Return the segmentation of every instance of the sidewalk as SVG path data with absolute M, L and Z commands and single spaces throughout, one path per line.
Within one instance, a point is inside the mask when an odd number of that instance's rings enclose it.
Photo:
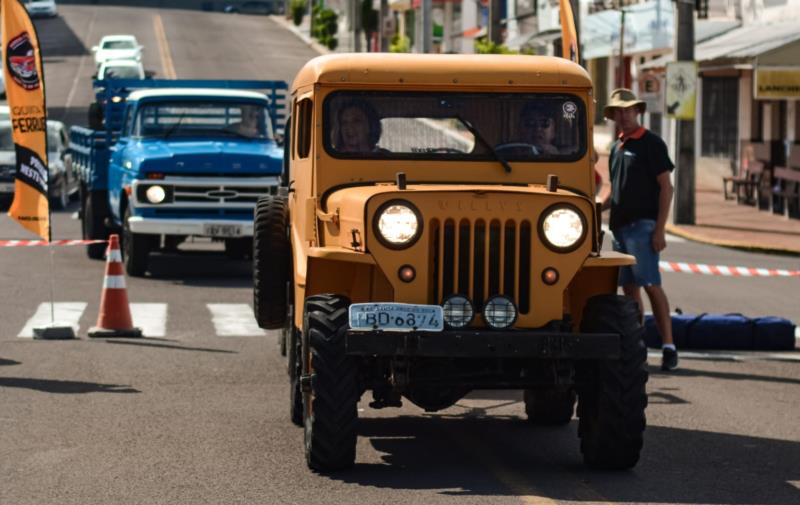
M 678 225 L 668 224 L 667 229 L 668 233 L 694 241 L 715 245 L 754 251 L 800 255 L 800 219 L 790 219 L 764 211 L 758 211 L 756 207 L 738 204 L 733 200 L 725 201 L 722 192 L 722 181 L 717 190 L 700 183 L 696 192 L 695 225 Z M 271 19 L 296 35 L 320 54 L 328 54 L 332 52 L 309 37 L 308 16 L 304 17 L 303 24 L 298 27 L 282 16 L 272 15 Z M 603 177 L 603 192 L 609 191 L 608 164 L 607 147 L 612 139 L 602 129 L 597 131 L 594 141 L 599 151 L 600 157 L 597 167 Z M 340 40 L 337 51 L 347 51 L 352 44 L 352 40 Z
M 786 218 L 767 211 L 760 211 L 754 206 L 739 204 L 734 200 L 724 200 L 721 179 L 717 190 L 705 184 L 698 184 L 695 195 L 695 225 L 667 225 L 667 232 L 697 242 L 746 250 L 782 254 L 800 255 L 800 220 Z M 604 184 L 601 193 L 601 197 L 609 190 L 608 163 L 608 154 L 601 151 L 597 167 L 603 177 Z

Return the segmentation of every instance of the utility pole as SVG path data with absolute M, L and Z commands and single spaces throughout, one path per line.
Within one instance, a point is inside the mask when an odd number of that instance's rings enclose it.
M 422 53 L 431 53 L 432 49 L 432 35 L 433 30 L 432 15 L 432 0 L 422 0 L 422 45 Z
M 379 35 L 379 39 L 380 43 L 379 48 L 379 52 L 388 52 L 389 48 L 390 42 L 386 28 L 386 26 L 393 15 L 388 6 L 388 0 L 380 0 Z
M 624 48 L 625 26 L 625 21 L 626 13 L 625 9 L 621 7 L 620 10 L 621 14 L 620 23 L 620 32 L 619 36 L 620 40 L 619 45 L 619 52 L 617 80 L 618 87 L 621 88 L 625 87 L 625 71 Z
M 488 36 L 490 41 L 496 44 L 502 44 L 501 9 L 503 0 L 490 0 Z
M 673 220 L 675 224 L 695 224 L 695 119 L 687 120 L 677 120 L 676 136 L 677 140 L 677 165 L 675 173 L 675 184 Z M 677 61 L 694 61 L 694 0 L 676 0 L 677 12 L 677 34 L 676 49 Z
M 578 51 L 579 59 L 578 64 L 585 68 L 585 61 L 583 57 L 583 48 L 580 42 L 581 27 L 580 4 L 580 0 L 570 0 L 571 7 L 573 14 L 573 18 L 575 27 L 575 31 L 578 45 Z

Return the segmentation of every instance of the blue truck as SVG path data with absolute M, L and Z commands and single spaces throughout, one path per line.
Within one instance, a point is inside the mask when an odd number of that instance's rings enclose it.
M 120 233 L 122 244 L 123 261 L 128 276 L 143 276 L 148 269 L 149 253 L 156 251 L 177 251 L 180 243 L 190 236 L 209 237 L 216 241 L 224 241 L 226 254 L 237 259 L 251 255 L 254 211 L 259 196 L 277 193 L 282 182 L 283 160 L 282 136 L 285 123 L 286 82 L 280 81 L 159 80 L 95 80 L 96 101 L 89 109 L 89 128 L 73 126 L 70 132 L 70 149 L 80 182 L 82 234 L 84 239 L 106 239 L 112 233 Z M 105 244 L 97 243 L 86 246 L 88 257 L 95 259 L 104 258 Z

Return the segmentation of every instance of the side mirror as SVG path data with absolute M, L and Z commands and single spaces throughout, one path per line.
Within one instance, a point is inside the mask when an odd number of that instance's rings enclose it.
M 280 133 L 276 133 L 274 136 L 275 141 L 278 145 L 279 146 L 283 146 L 285 140 L 284 135 Z
M 145 79 L 152 79 L 157 73 L 156 71 L 150 70 L 146 70 L 145 73 Z
M 92 75 L 92 79 L 95 80 L 99 79 L 98 78 L 98 74 L 96 73 Z

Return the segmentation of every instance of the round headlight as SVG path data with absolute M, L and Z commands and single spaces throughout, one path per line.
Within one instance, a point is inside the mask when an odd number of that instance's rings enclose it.
M 157 185 L 153 185 L 148 187 L 145 193 L 147 200 L 151 203 L 156 204 L 161 203 L 165 200 L 166 196 L 166 192 L 162 186 Z
M 517 319 L 517 311 L 512 301 L 507 297 L 500 295 L 495 295 L 488 300 L 484 306 L 483 313 L 483 317 L 488 326 L 494 329 L 505 329 L 511 327 Z
M 401 201 L 393 201 L 385 203 L 378 211 L 375 227 L 378 236 L 387 247 L 394 248 L 403 248 L 408 247 L 414 243 L 421 233 L 422 225 L 419 213 L 409 202 Z
M 575 249 L 581 244 L 586 235 L 586 220 L 582 213 L 572 206 L 561 204 L 552 207 L 546 210 L 540 223 L 540 233 L 546 245 L 560 252 L 567 252 Z
M 472 304 L 464 295 L 456 295 L 447 296 L 442 304 L 444 321 L 450 328 L 460 329 L 466 327 L 472 320 L 474 316 L 474 310 Z

